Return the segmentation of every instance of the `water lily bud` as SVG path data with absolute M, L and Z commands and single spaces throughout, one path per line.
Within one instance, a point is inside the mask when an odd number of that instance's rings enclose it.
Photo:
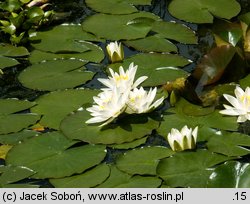
M 109 43 L 106 47 L 110 61 L 113 63 L 121 61 L 124 59 L 124 53 L 123 48 L 121 43 L 117 44 L 119 43 L 117 41 Z
M 172 91 L 170 95 L 170 104 L 171 106 L 175 106 L 175 105 L 177 101 L 177 97 L 175 91 Z
M 194 149 L 196 145 L 197 136 L 198 130 L 198 125 L 193 131 L 192 128 L 187 128 L 189 127 L 185 126 L 180 131 L 174 128 L 172 128 L 170 133 L 168 134 L 167 138 L 170 146 L 173 151 L 182 151 L 188 149 Z

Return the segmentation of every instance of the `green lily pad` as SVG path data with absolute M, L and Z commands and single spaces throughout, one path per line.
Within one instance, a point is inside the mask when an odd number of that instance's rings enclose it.
M 137 175 L 135 176 L 134 176 L 126 183 L 121 184 L 116 186 L 116 188 L 156 188 L 160 186 L 162 181 L 162 180 L 156 177 L 151 177 L 149 176 L 145 177 Z M 126 196 L 124 193 L 124 198 L 122 197 L 120 197 L 120 200 L 126 200 Z
M 250 74 L 248 74 L 245 78 L 241 79 L 239 83 L 240 83 L 240 86 L 244 89 L 248 87 L 249 87 L 250 83 Z
M 0 55 L 10 57 L 20 57 L 29 55 L 29 51 L 24 47 L 20 46 L 21 47 L 16 47 L 12 45 L 8 44 L 0 44 Z
M 125 41 L 125 43 L 127 46 L 135 48 L 137 50 L 147 52 L 176 52 L 178 51 L 176 46 L 174 44 L 160 36 L 161 35 L 156 34 L 156 35 L 149 36 L 144 38 L 135 40 Z
M 93 96 L 97 95 L 98 91 L 83 89 L 80 89 L 76 90 L 69 90 L 57 91 L 49 93 L 45 95 L 43 95 L 36 100 L 37 106 L 34 107 L 30 110 L 34 113 L 38 113 L 44 116 L 42 118 L 39 123 L 43 126 L 55 129 L 59 129 L 60 124 L 63 119 L 70 113 L 77 110 L 78 109 L 83 106 L 90 106 L 93 100 Z
M 218 0 L 220 1 L 212 0 L 184 0 L 186 1 L 178 0 L 174 0 L 172 1 L 171 1 L 168 7 L 169 12 L 176 18 L 190 22 L 197 23 L 212 23 L 213 21 L 213 16 L 215 16 L 221 18 L 230 19 L 238 14 L 241 10 L 240 5 L 236 0 Z
M 107 125 L 103 127 L 99 127 L 96 125 L 89 125 L 85 123 L 91 117 L 88 111 L 85 110 L 78 112 L 67 117 L 63 120 L 61 124 L 60 129 L 68 138 L 81 140 L 85 142 L 96 144 L 100 143 L 103 144 L 119 144 L 123 143 L 130 142 L 143 137 L 148 134 L 151 134 L 152 130 L 158 127 L 159 123 L 156 121 L 150 118 L 145 115 L 129 115 L 121 119 L 116 123 L 112 123 Z
M 117 166 L 120 170 L 130 174 L 151 175 L 156 175 L 156 169 L 158 164 L 161 158 L 162 159 L 168 157 L 174 154 L 174 152 L 169 149 L 165 147 L 160 147 L 155 146 L 157 147 L 146 147 L 138 149 L 135 149 L 127 152 L 116 160 L 116 164 Z
M 6 115 L 14 113 L 31 108 L 33 106 L 37 104 L 35 102 L 31 102 L 26 100 L 10 99 L 0 99 L 0 105 L 1 109 L 0 110 L 0 115 Z
M 69 177 L 58 179 L 50 179 L 50 182 L 54 187 L 59 188 L 89 188 L 94 187 L 106 180 L 110 173 L 110 168 L 109 166 L 105 164 L 101 164 L 94 168 L 79 175 L 76 175 Z
M 0 69 L 4 69 L 5 68 L 14 66 L 20 64 L 17 60 L 12 58 L 6 57 L 0 55 L 0 63 L 1 61 L 0 65 Z
M 161 37 L 162 37 L 173 40 L 183 43 L 190 44 L 196 44 L 198 39 L 194 31 L 189 28 L 188 27 L 178 23 L 174 22 L 157 21 L 153 23 L 152 31 L 159 33 Z
M 151 21 L 157 20 L 160 18 L 159 17 L 151 13 L 145 12 L 137 12 L 139 13 L 135 13 L 126 15 L 117 15 L 97 14 L 93 15 L 87 18 L 82 24 L 82 28 L 86 31 L 94 34 L 100 38 L 103 38 L 111 40 L 119 40 L 124 39 L 128 40 L 142 38 L 146 37 L 146 36 L 151 29 L 151 23 L 148 23 L 148 18 Z M 133 20 L 135 19 L 139 19 L 137 18 L 144 19 L 143 22 L 137 22 Z
M 22 143 L 15 146 L 9 152 L 6 159 L 6 163 L 10 165 L 23 166 L 32 169 L 37 173 L 32 177 L 41 179 L 46 178 L 59 178 L 72 175 L 76 173 L 80 173 L 91 167 L 96 165 L 101 162 L 104 158 L 106 154 L 105 150 L 105 146 L 97 145 L 87 145 L 75 147 L 72 147 L 76 142 L 68 139 L 59 132 L 51 132 L 27 140 Z
M 32 170 L 28 168 L 20 166 L 15 167 L 11 166 L 7 166 L 5 171 L 1 174 L 0 179 L 0 186 L 4 186 L 4 185 L 16 182 L 26 178 L 36 173 Z
M 117 187 L 117 186 L 122 184 L 130 182 L 129 181 L 129 180 L 132 176 L 119 170 L 116 166 L 111 166 L 110 169 L 110 174 L 106 181 L 96 187 L 99 188 L 113 188 Z
M 145 143 L 148 137 L 144 137 L 139 139 L 138 139 L 131 142 L 120 144 L 109 145 L 109 147 L 116 149 L 129 149 L 137 147 Z
M 37 63 L 41 61 L 41 59 L 44 60 L 64 59 L 76 59 L 93 62 L 97 63 L 101 62 L 104 58 L 104 53 L 102 49 L 98 46 L 92 43 L 88 42 L 84 42 L 86 47 L 88 47 L 89 50 L 85 52 L 79 53 L 57 53 L 57 54 L 49 52 L 39 51 L 41 50 L 36 50 L 32 51 L 30 56 L 29 59 L 29 60 L 32 64 Z
M 39 50 L 51 52 L 56 53 L 61 52 L 65 53 L 66 52 L 77 52 L 79 53 L 84 52 L 89 50 L 89 48 L 87 47 L 85 42 L 82 43 L 82 41 L 99 41 L 96 37 L 90 34 L 83 31 L 80 25 L 74 25 L 64 24 L 62 25 L 56 26 L 48 30 L 37 32 L 35 36 L 31 38 L 32 42 L 32 46 Z
M 190 61 L 180 56 L 171 54 L 146 53 L 142 53 L 144 54 L 138 54 L 128 58 L 124 60 L 122 64 L 120 63 L 110 65 L 109 67 L 116 69 L 118 69 L 118 67 L 122 65 L 125 69 L 130 66 L 128 65 L 134 61 L 134 65 L 138 65 L 138 67 L 136 77 L 137 78 L 140 76 L 148 76 L 148 79 L 142 83 L 142 86 L 153 86 L 162 85 L 168 82 L 169 81 L 174 81 L 175 79 L 188 76 L 187 72 L 181 69 L 180 69 L 176 67 L 181 67 L 189 64 L 191 62 Z
M 241 156 L 245 155 L 250 154 L 250 150 L 243 147 L 250 147 L 250 137 L 247 135 L 242 134 L 238 133 L 229 133 L 223 132 L 220 134 L 218 134 L 212 137 L 208 140 L 207 146 L 210 151 L 223 154 L 229 156 Z
M 40 115 L 37 114 L 23 113 L 14 114 L 14 113 L 25 110 L 35 105 L 35 103 L 33 102 L 17 100 L 18 99 L 0 99 L 0 104 L 1 108 L 0 115 L 0 135 L 2 134 L 6 134 L 14 132 L 17 132 L 35 123 L 40 119 Z
M 23 130 L 23 131 L 15 133 L 8 134 L 2 135 L 0 135 L 0 143 L 3 144 L 14 145 L 18 144 L 22 141 L 32 137 L 38 136 L 40 133 L 36 131 L 27 130 Z
M 166 136 L 171 130 L 173 128 L 181 129 L 182 127 L 186 125 L 194 128 L 195 126 L 199 126 L 200 127 L 205 126 L 210 128 L 214 128 L 222 130 L 237 131 L 238 127 L 237 119 L 234 117 L 225 117 L 216 110 L 211 112 L 210 108 L 204 108 L 204 110 L 199 106 L 190 103 L 184 99 L 182 99 L 177 103 L 176 103 L 175 107 L 168 109 L 166 113 L 164 113 L 163 120 L 160 126 L 157 130 L 161 135 Z M 195 113 L 193 114 L 195 115 L 190 115 L 191 112 Z M 204 114 L 200 115 L 198 115 L 202 113 Z M 191 110 L 193 111 L 188 111 Z
M 22 85 L 29 88 L 39 90 L 46 90 L 51 91 L 61 89 L 72 88 L 80 85 L 93 78 L 94 73 L 87 71 L 85 71 L 83 66 L 87 63 L 79 60 L 69 59 L 61 60 L 56 60 L 44 62 L 37 64 L 32 65 L 27 68 L 21 72 L 18 78 Z
M 212 167 L 217 164 L 221 163 L 221 162 L 229 160 L 231 158 L 221 155 L 217 154 L 204 150 L 199 150 L 195 152 L 181 152 L 174 154 L 171 158 L 162 159 L 159 164 L 157 170 L 158 175 L 165 180 L 165 183 L 171 187 L 197 187 L 199 188 L 206 187 L 207 182 L 212 171 Z
M 245 163 L 245 164 L 235 161 L 230 161 L 217 167 L 211 175 L 209 180 L 208 181 L 208 187 L 217 188 L 249 188 L 250 186 L 250 167 L 249 163 Z
M 115 0 L 104 0 L 100 1 L 96 0 L 86 0 L 86 2 L 87 6 L 94 10 L 98 12 L 112 14 L 128 14 L 136 12 L 138 12 L 138 10 L 132 5 L 151 5 L 151 0 L 129 0 L 125 1 Z

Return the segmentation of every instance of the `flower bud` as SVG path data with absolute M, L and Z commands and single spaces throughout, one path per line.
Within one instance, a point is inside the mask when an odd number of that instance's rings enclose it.
M 117 44 L 119 43 L 116 41 L 114 42 L 109 43 L 106 47 L 110 61 L 113 63 L 117 62 L 122 61 L 124 57 L 124 53 L 123 48 L 121 43 Z

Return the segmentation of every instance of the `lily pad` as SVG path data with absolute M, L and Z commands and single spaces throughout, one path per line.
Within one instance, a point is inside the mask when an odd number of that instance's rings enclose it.
M 151 134 L 152 130 L 158 127 L 159 122 L 154 120 L 150 118 L 146 115 L 130 115 L 121 119 L 116 123 L 112 123 L 107 125 L 103 127 L 99 127 L 96 125 L 89 125 L 85 123 L 91 117 L 88 111 L 85 110 L 78 112 L 67 117 L 63 120 L 61 124 L 60 129 L 68 138 L 81 140 L 88 143 L 97 144 L 99 143 L 104 144 L 119 144 L 123 143 L 130 142 L 143 137 L 148 134 Z
M 46 90 L 51 91 L 61 89 L 72 88 L 80 85 L 93 78 L 94 73 L 87 71 L 85 71 L 83 66 L 87 63 L 79 60 L 69 59 L 61 60 L 56 60 L 44 62 L 37 64 L 32 65 L 27 68 L 21 72 L 18 78 L 22 85 L 29 88 L 39 90 Z
M 213 21 L 214 16 L 221 18 L 230 19 L 238 14 L 241 10 L 240 5 L 236 0 L 189 0 L 181 1 L 183 0 L 174 0 L 172 1 L 171 1 L 168 7 L 169 12 L 175 17 L 182 20 L 195 23 L 212 23 Z
M 119 170 L 116 166 L 111 166 L 110 169 L 110 174 L 106 181 L 96 187 L 99 188 L 113 188 L 117 187 L 117 186 L 122 184 L 130 182 L 129 181 L 129 180 L 132 176 Z
M 137 147 L 145 143 L 148 137 L 144 137 L 139 139 L 138 139 L 131 142 L 120 144 L 109 145 L 109 147 L 116 149 L 129 149 Z
M 168 109 L 166 113 L 164 113 L 163 120 L 160 126 L 157 130 L 161 135 L 166 136 L 171 130 L 173 128 L 181 129 L 184 125 L 186 125 L 194 128 L 196 126 L 202 127 L 205 126 L 210 128 L 214 128 L 222 130 L 237 131 L 238 127 L 238 124 L 235 117 L 225 117 L 216 110 L 211 112 L 211 110 L 207 110 L 207 108 L 204 108 L 204 112 L 202 110 L 200 106 L 193 105 L 184 99 L 181 99 L 175 106 L 174 108 Z M 190 115 L 190 113 L 189 109 L 193 110 L 194 115 Z M 203 113 L 203 115 L 197 115 L 196 111 L 197 112 Z M 196 110 L 194 107 L 196 106 Z
M 158 166 L 157 171 L 158 175 L 165 180 L 165 183 L 171 187 L 195 187 L 202 188 L 206 187 L 207 182 L 209 177 L 212 172 L 212 167 L 217 164 L 221 163 L 221 162 L 229 160 L 230 158 L 225 156 L 213 153 L 206 150 L 199 150 L 195 152 L 181 152 L 173 155 L 172 157 L 161 160 Z
M 7 184 L 13 183 L 19 181 L 35 174 L 36 173 L 32 170 L 28 168 L 20 166 L 15 167 L 13 166 L 6 166 L 5 171 L 1 174 L 0 179 L 0 186 L 2 186 L 2 187 Z
M 196 35 L 195 36 L 195 32 L 186 26 L 183 25 L 179 23 L 173 22 L 159 21 L 155 21 L 152 28 L 152 31 L 159 33 L 161 37 L 162 37 L 173 40 L 183 43 L 190 44 L 196 44 L 198 39 Z
M 156 175 L 156 169 L 158 164 L 161 158 L 162 159 L 168 157 L 174 154 L 174 152 L 169 149 L 165 147 L 155 146 L 157 147 L 144 147 L 139 149 L 135 149 L 127 152 L 116 160 L 116 164 L 119 169 L 125 172 L 134 175 L 132 174 L 137 174 L 144 175 L 142 174 L 149 175 Z
M 118 15 L 96 14 L 88 17 L 82 24 L 82 28 L 86 31 L 94 34 L 99 38 L 103 38 L 111 40 L 119 40 L 124 39 L 128 40 L 142 38 L 146 37 L 146 36 L 151 29 L 151 23 L 148 24 L 148 20 L 145 19 L 150 19 L 150 23 L 152 21 L 159 20 L 159 17 L 151 13 L 147 12 L 137 12 L 139 13 L 135 13 L 126 15 Z M 135 19 L 139 19 L 137 18 L 144 19 L 144 21 L 139 23 L 133 20 Z M 147 23 L 142 23 L 145 22 Z
M 23 166 L 33 170 L 37 173 L 32 177 L 41 179 L 46 178 L 59 178 L 73 175 L 71 174 L 80 173 L 91 167 L 96 165 L 101 162 L 104 158 L 106 154 L 105 150 L 105 146 L 97 145 L 87 145 L 75 147 L 71 147 L 77 142 L 68 139 L 59 132 L 50 132 L 37 137 L 35 137 L 25 141 L 24 142 L 13 147 L 11 151 L 7 154 L 6 163 L 9 165 Z
M 125 1 L 115 0 L 104 0 L 100 1 L 96 0 L 86 0 L 86 2 L 87 6 L 94 10 L 98 12 L 112 14 L 128 14 L 136 12 L 138 12 L 138 10 L 132 5 L 151 5 L 151 1 L 153 0 L 129 0 Z
M 160 36 L 161 35 L 156 34 L 156 35 L 149 36 L 144 38 L 135 40 L 125 41 L 125 43 L 127 46 L 135 48 L 137 50 L 147 52 L 176 52 L 178 51 L 176 46 L 174 44 Z
M 37 106 L 34 107 L 30 110 L 34 113 L 38 113 L 42 115 L 44 115 L 43 116 L 39 123 L 43 126 L 55 129 L 59 129 L 60 124 L 63 119 L 70 113 L 77 110 L 78 109 L 83 106 L 88 106 L 92 103 L 93 99 L 92 100 L 93 96 L 97 95 L 98 91 L 83 89 L 80 89 L 76 90 L 69 90 L 57 91 L 49 93 L 40 97 L 36 100 Z
M 56 53 L 61 52 L 65 53 L 66 52 L 77 52 L 79 53 L 84 52 L 89 50 L 89 48 L 87 47 L 85 42 L 82 43 L 81 41 L 99 41 L 96 37 L 90 34 L 83 31 L 80 25 L 74 25 L 64 24 L 62 25 L 56 26 L 48 30 L 37 32 L 35 36 L 31 38 L 32 42 L 32 46 L 39 50 L 51 52 Z
M 126 183 L 121 184 L 116 186 L 116 188 L 156 188 L 160 186 L 162 181 L 162 180 L 156 177 L 151 177 L 149 176 L 145 177 L 137 175 L 135 176 L 134 176 Z M 126 197 L 124 193 L 124 198 L 122 197 L 120 197 L 120 200 L 126 200 Z
M 29 55 L 29 51 L 24 47 L 20 46 L 21 47 L 16 47 L 12 45 L 8 44 L 0 44 L 0 55 L 8 57 L 20 57 Z
M 110 173 L 110 168 L 109 166 L 105 164 L 101 164 L 94 168 L 79 175 L 76 175 L 69 177 L 58 179 L 50 179 L 50 182 L 54 187 L 59 188 L 89 188 L 94 187 L 106 180 Z
M 153 86 L 162 85 L 168 82 L 169 81 L 174 81 L 175 79 L 188 76 L 188 72 L 176 67 L 182 67 L 189 64 L 190 62 L 189 60 L 177 55 L 169 54 L 148 53 L 144 53 L 142 54 L 138 54 L 128 58 L 124 60 L 125 61 L 121 64 L 119 63 L 108 66 L 113 68 L 118 69 L 118 67 L 122 65 L 126 70 L 127 66 L 128 68 L 130 63 L 134 62 L 135 65 L 138 65 L 138 71 L 137 69 L 136 79 L 140 76 L 148 76 L 148 78 L 144 83 L 143 81 L 142 86 Z
M 239 81 L 241 87 L 245 89 L 245 88 L 249 87 L 250 83 L 250 74 L 248 74 L 245 78 L 241 79 L 240 82 Z
M 6 134 L 14 132 L 17 132 L 35 123 L 40 119 L 40 115 L 36 114 L 24 113 L 20 113 L 14 114 L 14 113 L 25 110 L 35 105 L 35 103 L 27 101 L 23 101 L 15 99 L 0 99 L 0 104 L 1 108 L 0 113 L 0 135 L 2 134 Z
M 250 166 L 249 162 L 244 164 L 236 161 L 230 161 L 217 167 L 214 171 L 210 176 L 210 178 L 208 182 L 208 187 L 217 188 L 249 188 L 250 186 Z
M 4 135 L 0 135 L 0 143 L 3 144 L 15 145 L 20 143 L 22 141 L 32 137 L 38 136 L 40 133 L 35 131 L 27 130 L 23 130 L 23 131 L 15 133 L 7 134 Z
M 0 55 L 0 63 L 1 61 L 0 65 L 0 69 L 4 69 L 5 68 L 14 66 L 20 64 L 17 60 L 12 58 L 6 57 Z
M 99 63 L 100 62 L 104 59 L 104 53 L 102 49 L 98 46 L 94 44 L 89 42 L 85 42 L 85 46 L 88 47 L 89 50 L 85 52 L 79 53 L 55 53 L 48 52 L 37 50 L 32 51 L 30 56 L 29 59 L 29 60 L 32 64 L 37 63 L 41 61 L 41 59 L 44 60 L 64 59 L 76 59 L 93 62 Z
M 243 147 L 250 147 L 250 137 L 247 135 L 242 134 L 238 133 L 230 133 L 222 132 L 222 133 L 212 137 L 208 140 L 207 146 L 210 151 L 223 154 L 229 156 L 241 156 L 245 155 L 250 154 L 250 150 Z

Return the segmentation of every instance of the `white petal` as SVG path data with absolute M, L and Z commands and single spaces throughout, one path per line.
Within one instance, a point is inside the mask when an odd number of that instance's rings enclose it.
M 136 88 L 138 86 L 148 78 L 147 76 L 141 76 L 143 77 L 139 77 L 134 83 L 132 88 Z
M 241 107 L 239 102 L 236 98 L 232 96 L 227 94 L 223 94 L 223 95 L 228 102 L 232 104 L 235 108 L 240 108 Z
M 247 121 L 247 117 L 246 119 L 245 115 L 240 115 L 237 120 L 237 122 L 241 123 Z

